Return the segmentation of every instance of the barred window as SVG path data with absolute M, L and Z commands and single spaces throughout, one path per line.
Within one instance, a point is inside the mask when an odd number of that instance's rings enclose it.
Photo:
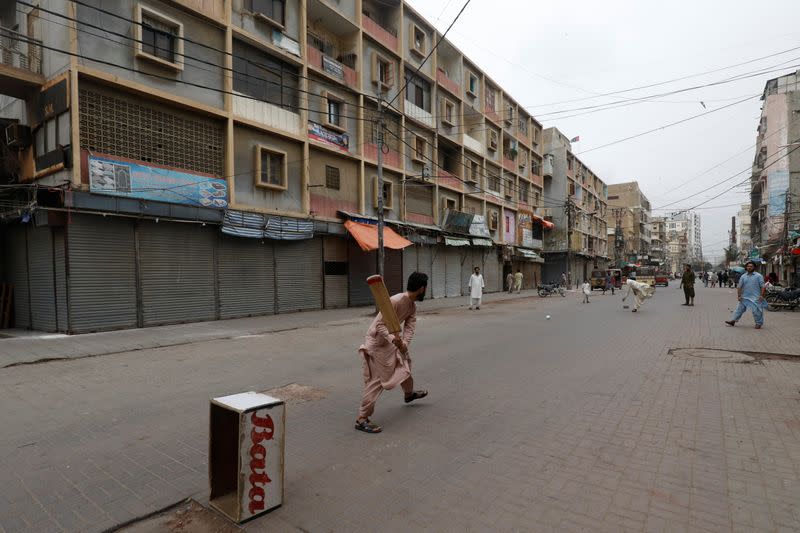
M 218 176 L 223 176 L 224 130 L 222 124 L 211 120 L 171 111 L 163 105 L 146 103 L 131 95 L 112 95 L 81 86 L 79 111 L 80 143 L 81 149 L 161 165 Z
M 276 58 L 257 48 L 238 40 L 233 41 L 233 87 L 234 91 L 283 108 L 295 112 L 299 104 L 299 69 L 295 66 Z
M 325 169 L 326 187 L 330 189 L 339 190 L 340 188 L 340 170 L 339 168 L 326 165 Z

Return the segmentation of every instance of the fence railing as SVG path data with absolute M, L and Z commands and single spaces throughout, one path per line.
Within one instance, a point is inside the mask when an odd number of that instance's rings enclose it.
M 6 65 L 25 70 L 37 74 L 41 74 L 42 68 L 42 41 L 30 38 L 26 35 L 11 29 L 0 26 L 0 64 Z

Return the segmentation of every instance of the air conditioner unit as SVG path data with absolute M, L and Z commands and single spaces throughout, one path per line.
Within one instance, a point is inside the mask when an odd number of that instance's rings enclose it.
M 30 126 L 28 126 L 15 123 L 7 126 L 5 132 L 5 142 L 11 149 L 22 150 L 30 146 L 32 138 Z
M 498 147 L 498 137 L 497 132 L 493 130 L 489 130 L 487 137 L 487 145 L 490 150 L 496 151 Z

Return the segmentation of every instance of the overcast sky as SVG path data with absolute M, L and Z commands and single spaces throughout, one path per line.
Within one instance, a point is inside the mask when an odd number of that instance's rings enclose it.
M 705 192 L 701 191 L 748 168 L 752 163 L 761 103 L 758 97 L 768 79 L 796 70 L 800 64 L 800 4 L 795 0 L 676 0 L 660 3 L 637 0 L 572 0 L 567 2 L 527 0 L 472 0 L 447 37 L 547 127 L 556 126 L 569 137 L 580 136 L 581 142 L 573 145 L 573 151 L 608 184 L 636 180 L 655 209 L 677 201 L 670 209 L 691 207 L 748 178 L 749 171 Z M 699 208 L 705 255 L 717 260 L 727 242 L 731 218 L 749 198 L 749 188 L 740 186 Z M 771 71 L 734 82 L 656 98 L 657 102 L 648 102 L 571 117 L 588 111 L 552 112 L 624 101 L 619 98 L 638 98 L 710 83 L 761 70 Z M 442 32 L 446 29 L 463 5 L 465 0 L 407 0 Z M 666 81 L 733 65 L 772 54 L 778 55 L 733 68 L 636 91 L 554 105 L 559 102 Z M 675 126 L 597 150 L 591 148 L 715 109 L 720 110 Z M 654 209 L 654 216 L 666 211 Z

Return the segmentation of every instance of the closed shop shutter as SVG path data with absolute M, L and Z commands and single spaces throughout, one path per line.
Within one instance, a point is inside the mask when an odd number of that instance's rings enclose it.
M 32 329 L 51 332 L 56 331 L 56 308 L 54 284 L 53 251 L 52 229 L 47 227 L 29 228 L 28 233 L 28 259 Z
M 134 223 L 128 219 L 87 215 L 74 215 L 66 229 L 69 270 L 69 316 L 71 332 L 76 333 L 113 329 L 132 328 L 137 326 L 136 268 L 134 233 Z
M 484 263 L 486 292 L 496 292 L 500 291 L 502 286 L 500 280 L 502 270 L 499 263 L 495 246 L 484 251 Z
M 316 238 L 300 241 L 275 241 L 277 288 L 277 308 L 279 313 L 296 311 L 321 309 L 323 300 L 323 274 L 322 239 Z
M 456 297 L 461 295 L 462 278 L 461 276 L 462 252 L 459 248 L 453 247 L 449 247 L 445 249 L 446 261 L 446 297 Z
M 14 296 L 14 325 L 18 328 L 30 328 L 30 307 L 27 264 L 26 227 L 18 225 L 11 225 L 6 233 L 6 243 L 8 250 L 4 255 L 5 267 L 9 280 L 13 284 Z
M 406 282 L 411 274 L 412 273 L 418 270 L 418 253 L 419 245 L 413 245 L 402 250 L 403 258 L 403 278 Z
M 350 240 L 348 245 L 349 261 L 348 269 L 349 289 L 349 306 L 364 306 L 373 304 L 373 298 L 370 290 L 366 282 L 367 277 L 376 274 L 376 252 L 365 252 L 360 249 L 354 240 Z
M 275 313 L 275 275 L 273 246 L 272 242 L 255 239 L 224 236 L 220 240 L 218 265 L 219 273 L 219 293 L 220 315 L 222 319 L 246 316 L 271 314 Z
M 344 238 L 331 236 L 326 236 L 323 240 L 323 250 L 325 275 L 324 280 L 325 294 L 324 303 L 326 309 L 347 307 L 348 303 L 348 283 L 347 242 Z
M 531 262 L 523 263 L 522 271 L 523 273 L 523 289 L 530 289 L 533 287 L 534 269 L 534 264 Z
M 386 287 L 390 295 L 393 295 L 403 291 L 405 288 L 405 284 L 403 280 L 403 271 L 402 250 L 398 250 L 386 249 L 384 271 Z
M 427 245 L 418 245 L 417 247 L 417 271 L 427 274 L 429 279 L 428 280 L 429 287 L 427 292 L 429 297 L 431 297 L 433 293 L 432 279 L 433 275 L 432 270 L 432 247 Z
M 432 263 L 433 279 L 432 283 L 433 295 L 434 298 L 443 298 L 446 294 L 446 260 L 447 252 L 445 246 L 439 245 L 431 248 L 432 254 Z
M 66 263 L 65 232 L 64 228 L 53 228 L 53 246 L 55 277 L 56 309 L 56 329 L 60 332 L 67 332 L 68 328 L 66 282 Z
M 433 202 L 432 198 L 433 190 L 431 186 L 424 185 L 416 183 L 411 183 L 406 189 L 407 212 L 427 216 L 432 216 L 432 212 Z
M 145 326 L 184 322 L 215 320 L 214 274 L 213 259 L 216 234 L 211 231 L 194 224 L 144 222 L 139 226 L 140 272 L 143 322 Z

